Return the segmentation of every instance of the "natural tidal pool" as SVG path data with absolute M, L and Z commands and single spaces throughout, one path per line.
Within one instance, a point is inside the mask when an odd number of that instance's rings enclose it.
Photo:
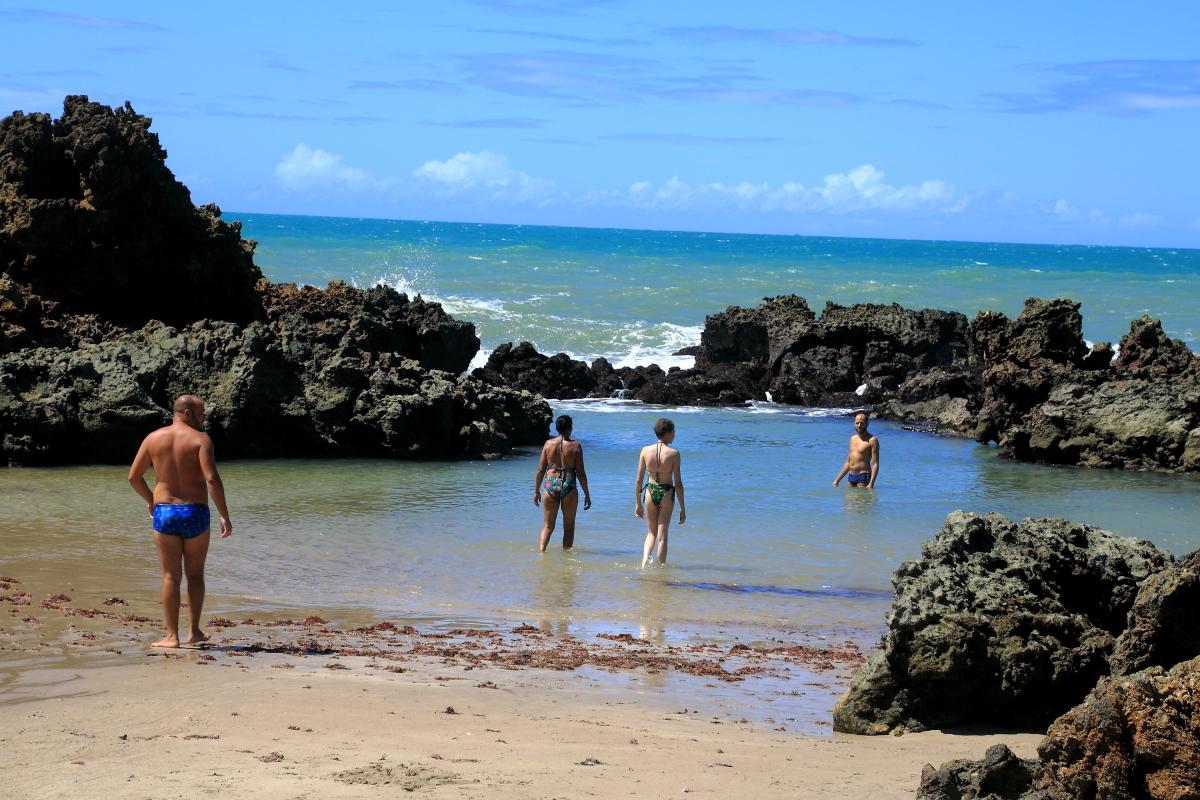
M 768 405 L 730 410 L 666 408 L 614 401 L 555 402 L 555 413 L 571 413 L 585 453 L 594 506 L 579 513 L 575 549 L 560 548 L 561 525 L 545 556 L 535 548 L 542 515 L 532 502 L 536 452 L 529 450 L 495 462 L 301 461 L 242 461 L 221 463 L 236 533 L 227 540 L 213 539 L 208 565 L 208 613 L 229 616 L 333 614 L 345 619 L 464 625 L 528 619 L 558 630 L 602 628 L 640 633 L 776 628 L 833 636 L 873 637 L 881 629 L 891 596 L 891 574 L 901 561 L 915 558 L 949 511 L 999 512 L 1011 518 L 1061 517 L 1152 541 L 1178 555 L 1199 547 L 1200 481 L 1194 476 L 1055 468 L 1009 462 L 969 440 L 903 431 L 889 422 L 871 424 L 881 441 L 882 470 L 875 492 L 831 487 L 853 430 L 848 419 L 832 411 Z M 157 565 L 146 508 L 126 483 L 123 465 L 0 470 L 0 572 L 40 586 L 153 601 L 158 591 Z M 675 419 L 685 482 L 689 521 L 671 528 L 669 564 L 639 569 L 644 526 L 632 513 L 636 455 L 659 415 Z

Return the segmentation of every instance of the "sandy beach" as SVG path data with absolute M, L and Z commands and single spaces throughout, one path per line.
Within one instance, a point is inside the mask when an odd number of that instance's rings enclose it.
M 160 629 L 150 597 L 106 598 L 73 589 L 74 599 L 46 583 L 7 578 L 3 599 L 8 617 L 0 631 L 0 780 L 12 798 L 175 797 L 219 793 L 234 797 L 392 797 L 405 790 L 459 797 L 572 798 L 605 795 L 664 797 L 703 792 L 750 797 L 911 798 L 924 764 L 979 757 L 988 745 L 1002 741 L 1026 758 L 1033 755 L 1040 735 L 979 730 L 886 737 L 857 737 L 829 734 L 830 709 L 863 656 L 854 642 L 761 640 L 684 642 L 663 636 L 561 634 L 529 624 L 481 629 L 416 628 L 385 622 L 337 626 L 315 615 L 303 620 L 209 620 L 211 642 L 169 651 L 150 648 Z
M 916 789 L 922 764 L 978 757 L 988 745 L 1003 741 L 1024 757 L 1033 757 L 1039 735 L 980 731 L 934 732 L 896 737 L 813 736 L 773 731 L 768 725 L 740 724 L 724 715 L 687 712 L 672 698 L 634 688 L 604 687 L 584 676 L 544 671 L 475 670 L 466 677 L 431 660 L 406 664 L 403 674 L 366 669 L 367 657 L 341 657 L 339 670 L 306 663 L 287 670 L 277 658 L 216 656 L 214 661 L 201 661 L 202 652 L 190 649 L 177 657 L 147 656 L 146 664 L 38 673 L 16 693 L 22 701 L 2 707 L 4 762 L 0 769 L 7 796 L 15 798 L 172 797 L 218 794 L 234 797 L 393 797 L 404 791 L 482 798 L 572 798 L 597 796 L 672 797 L 687 793 L 770 798 L 909 798 Z

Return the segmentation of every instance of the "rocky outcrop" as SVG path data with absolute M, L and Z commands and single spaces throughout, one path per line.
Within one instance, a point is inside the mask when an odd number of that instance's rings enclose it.
M 1149 543 L 1060 519 L 1026 520 L 1017 525 L 996 513 L 980 516 L 959 511 L 951 514 L 935 538 L 923 545 L 921 559 L 903 563 L 894 574 L 895 596 L 881 650 L 859 669 L 834 711 L 835 731 L 864 734 L 915 731 L 973 723 L 1029 728 L 1042 727 L 1079 701 L 1110 668 L 1109 659 L 1142 582 L 1171 563 L 1173 557 Z
M 1121 798 L 1156 800 L 1177 800 L 1200 797 L 1200 658 L 1176 664 L 1168 672 L 1158 666 L 1121 678 L 1102 680 L 1081 704 L 1055 721 L 1037 750 L 1043 765 L 1036 771 L 1028 800 L 1101 800 Z
M 407 315 L 436 316 L 426 305 L 382 287 L 366 292 L 333 284 L 327 294 L 356 300 L 338 309 L 306 315 L 275 304 L 269 321 L 240 326 L 231 322 L 206 320 L 178 329 L 157 322 L 76 349 L 40 348 L 23 350 L 0 358 L 0 431 L 3 435 L 2 452 L 7 461 L 31 465 L 85 461 L 118 462 L 128 460 L 146 433 L 169 421 L 169 405 L 178 394 L 194 393 L 208 404 L 208 430 L 221 457 L 327 457 L 360 456 L 409 458 L 496 457 L 519 445 L 544 442 L 550 419 L 549 406 L 530 393 L 497 388 L 441 370 L 427 369 L 417 358 L 423 351 L 419 330 L 395 321 Z M 327 293 L 284 286 L 279 293 L 318 297 Z
M 1200 606 L 1200 551 L 1194 551 L 1142 582 L 1129 614 L 1126 628 L 1117 641 L 1112 660 L 1112 674 L 1118 676 L 1127 675 L 1154 666 L 1169 668 L 1180 662 L 1200 656 L 1200 627 L 1195 616 Z
M 974 347 L 965 315 L 928 309 L 916 311 L 893 305 L 862 304 L 845 307 L 828 302 L 818 319 L 804 299 L 793 295 L 765 298 L 763 304 L 752 308 L 731 307 L 706 319 L 696 365 L 721 364 L 757 364 L 765 369 L 764 383 L 775 402 L 815 406 L 854 406 L 894 397 L 902 384 L 911 376 L 934 367 L 958 370 L 974 364 Z M 951 380 L 946 389 L 956 389 Z
M 597 358 L 590 367 L 584 362 L 571 359 L 565 352 L 550 357 L 539 353 L 529 341 L 515 345 L 504 343 L 494 350 L 485 366 L 474 371 L 471 376 L 492 385 L 529 390 L 551 399 L 606 398 L 631 399 L 653 404 L 703 406 L 744 406 L 748 400 L 765 400 L 765 392 L 762 386 L 763 368 L 753 365 L 707 365 L 685 370 L 673 366 L 667 372 L 654 364 L 631 367 L 613 368 L 605 358 Z
M 979 442 L 998 441 L 1002 454 L 1025 461 L 1106 468 L 1190 471 L 1200 468 L 1200 361 L 1181 341 L 1167 339 L 1158 320 L 1146 317 L 1134 321 L 1119 346 L 1120 356 L 1113 360 L 1114 349 L 1105 342 L 1088 351 L 1082 340 L 1078 302 L 1030 300 L 1016 321 L 994 312 L 983 313 L 973 322 L 976 337 L 986 356 L 983 404 L 977 416 L 975 437 Z
M 61 119 L 17 113 L 0 124 L 0 460 L 21 465 L 128 461 L 145 435 L 168 420 L 171 401 L 182 392 L 200 395 L 208 403 L 210 432 L 222 457 L 496 457 L 518 446 L 545 441 L 551 410 L 539 396 L 461 376 L 479 348 L 473 324 L 453 320 L 440 306 L 381 287 L 363 290 L 335 281 L 326 290 L 270 283 L 252 264 L 253 242 L 242 240 L 238 225 L 221 222 L 216 206 L 192 207 L 187 189 L 172 177 L 149 120 L 126 107 L 117 111 L 70 96 Z
M 510 343 L 502 344 L 493 351 L 484 367 L 474 370 L 473 376 L 495 386 L 505 386 L 530 391 L 551 399 L 577 399 L 595 395 L 600 381 L 585 362 L 572 360 L 565 352 L 550 356 L 540 354 L 530 342 L 522 342 L 515 347 Z
M 995 797 L 1016 800 L 1176 800 L 1200 797 L 1200 658 L 1178 663 L 1168 671 L 1158 666 L 1125 677 L 1103 678 L 1082 702 L 1052 723 L 1038 749 L 1039 760 L 1018 760 L 1003 743 L 989 747 L 983 761 L 953 761 L 936 770 L 926 765 L 916 800 L 990 800 Z
M 1033 772 L 1041 763 L 1035 759 L 1019 759 L 1006 745 L 1000 743 L 988 748 L 982 761 L 960 760 L 949 762 L 936 769 L 928 764 L 924 767 L 915 800 L 1019 800 L 1031 785 Z
M 134 112 L 130 105 L 114 110 L 82 96 L 68 96 L 59 120 L 47 114 L 16 112 L 0 121 L 0 271 L 39 297 L 52 298 L 72 314 L 94 314 L 119 324 L 138 326 L 154 318 L 179 326 L 209 317 L 245 324 L 255 319 L 258 309 L 255 285 L 262 276 L 251 260 L 255 243 L 241 238 L 239 223 L 225 223 L 217 206 L 194 207 L 188 189 L 176 180 L 165 164 L 167 154 L 150 128 L 151 120 Z

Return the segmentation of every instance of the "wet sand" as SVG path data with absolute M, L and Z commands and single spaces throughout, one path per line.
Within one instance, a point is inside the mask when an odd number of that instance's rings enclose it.
M 645 798 L 704 793 L 751 797 L 912 798 L 923 764 L 980 757 L 987 746 L 1002 740 L 1023 757 L 1033 756 L 1039 734 L 969 731 L 888 737 L 852 737 L 829 734 L 829 710 L 863 656 L 853 643 L 654 641 L 627 634 L 560 635 L 535 627 L 423 630 L 387 622 L 339 628 L 314 615 L 306 620 L 211 620 L 209 644 L 172 651 L 150 649 L 160 630 L 154 611 L 134 602 L 82 603 L 8 580 L 0 652 L 3 675 L 0 778 L 8 796 L 21 798 L 160 797 L 214 793 L 261 797 L 392 797 L 404 789 L 451 797 L 568 798 L 618 794 Z

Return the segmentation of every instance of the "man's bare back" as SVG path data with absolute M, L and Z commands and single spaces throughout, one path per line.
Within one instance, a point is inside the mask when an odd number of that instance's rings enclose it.
M 175 402 L 173 424 L 150 434 L 142 443 L 129 474 L 129 483 L 147 503 L 149 513 L 154 522 L 155 540 L 163 576 L 162 602 L 168 634 L 156 647 L 178 647 L 179 585 L 185 573 L 187 577 L 191 630 L 187 644 L 208 639 L 199 626 L 205 590 L 203 571 L 210 537 L 208 500 L 210 492 L 220 515 L 222 539 L 232 534 L 222 482 L 216 468 L 212 442 L 201 429 L 206 418 L 203 403 L 198 398 L 184 395 Z M 155 470 L 156 486 L 150 490 L 144 476 L 151 466 Z

